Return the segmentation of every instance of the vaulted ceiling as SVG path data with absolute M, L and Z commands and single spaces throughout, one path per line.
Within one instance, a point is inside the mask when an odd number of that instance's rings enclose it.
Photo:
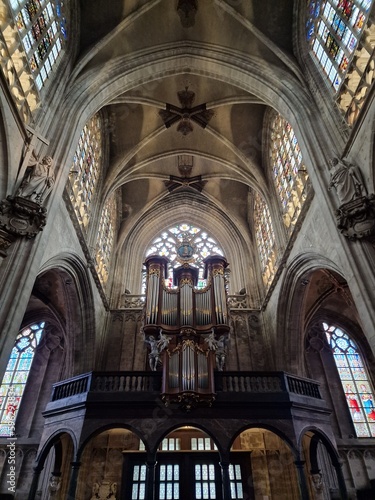
M 120 240 L 125 240 L 142 217 L 152 216 L 155 207 L 178 210 L 187 216 L 187 207 L 195 203 L 206 211 L 227 219 L 244 234 L 249 232 L 249 186 L 267 194 L 267 184 L 264 172 L 264 140 L 267 135 L 263 124 L 267 110 L 273 106 L 273 92 L 283 93 L 282 86 L 289 92 L 293 82 L 303 88 L 301 75 L 293 53 L 293 1 L 287 0 L 124 0 L 104 0 L 81 1 L 79 49 L 71 81 L 71 93 L 83 89 L 96 95 L 96 108 L 104 109 L 109 140 L 109 169 L 106 181 L 107 192 L 120 188 L 123 202 Z M 185 164 L 192 157 L 192 170 L 179 168 L 179 158 L 183 154 Z

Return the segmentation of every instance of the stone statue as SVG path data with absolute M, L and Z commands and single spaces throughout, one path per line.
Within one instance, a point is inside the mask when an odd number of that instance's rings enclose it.
M 51 498 L 54 498 L 60 488 L 60 483 L 61 479 L 60 477 L 53 474 L 52 474 L 49 481 L 49 489 Z
M 341 204 L 345 204 L 355 199 L 366 195 L 367 193 L 360 170 L 357 166 L 347 163 L 334 156 L 330 161 L 330 181 L 329 190 L 333 187 L 336 191 Z
M 34 151 L 33 151 L 27 166 L 25 174 L 20 186 L 15 195 L 31 200 L 41 205 L 51 191 L 55 182 L 52 170 L 53 161 L 50 156 L 44 156 L 41 161 L 39 159 Z
M 223 371 L 224 366 L 227 352 L 227 340 L 226 336 L 222 335 L 216 340 L 214 332 L 212 332 L 206 339 L 205 337 L 205 342 L 207 342 L 209 349 L 215 351 L 216 364 L 218 371 Z

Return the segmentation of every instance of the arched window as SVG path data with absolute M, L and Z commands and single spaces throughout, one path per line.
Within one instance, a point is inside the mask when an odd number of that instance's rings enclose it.
M 275 115 L 270 126 L 271 132 L 270 136 L 271 140 L 270 147 L 270 161 L 273 171 L 273 176 L 281 203 L 284 223 L 289 233 L 291 233 L 295 225 L 306 197 L 306 184 L 308 177 L 306 168 L 303 163 L 302 154 L 294 132 L 290 124 L 279 115 Z
M 267 288 L 271 283 L 276 271 L 276 258 L 275 237 L 270 214 L 267 204 L 263 198 L 259 193 L 255 193 L 254 202 L 254 214 L 255 236 L 260 258 L 262 276 L 264 284 Z
M 0 399 L 1 403 L 0 410 L 0 436 L 12 436 L 15 432 L 15 422 L 34 356 L 37 347 L 44 331 L 45 322 L 32 325 L 28 328 L 23 329 L 18 335 L 7 366 L 0 389 Z
M 91 204 L 98 182 L 100 174 L 102 161 L 102 120 L 97 113 L 93 118 L 90 119 L 81 132 L 70 173 L 70 179 L 68 183 L 68 189 L 70 186 L 70 198 L 74 207 L 77 218 L 82 228 L 86 231 L 90 216 Z
M 374 76 L 373 42 L 375 29 L 367 24 L 373 0 L 310 0 L 308 4 L 306 30 L 307 40 L 311 47 L 313 57 L 329 83 L 340 107 L 346 114 L 347 121 L 351 124 L 355 121 Z
M 96 247 L 96 270 L 103 286 L 106 284 L 109 273 L 109 267 L 111 255 L 114 243 L 117 217 L 117 207 L 115 194 L 113 194 L 107 201 L 102 212 L 98 231 L 98 235 Z
M 189 241 L 194 249 L 192 257 L 192 265 L 199 268 L 198 288 L 204 288 L 206 282 L 203 277 L 204 269 L 204 264 L 203 260 L 210 255 L 225 255 L 214 238 L 205 231 L 197 227 L 187 223 L 182 223 L 169 228 L 162 232 L 158 237 L 154 239 L 150 247 L 146 252 L 146 257 L 149 255 L 161 255 L 166 257 L 170 260 L 169 269 L 169 275 L 166 281 L 166 286 L 172 287 L 173 281 L 173 269 L 182 265 L 177 259 L 177 249 L 183 241 Z M 143 285 L 143 294 L 145 287 L 145 279 Z
M 3 18 L 1 28 L 4 44 L 8 53 L 9 64 L 3 65 L 7 78 L 11 86 L 21 87 L 31 111 L 36 108 L 39 101 L 39 92 L 45 84 L 54 67 L 60 58 L 67 35 L 66 23 L 64 11 L 64 2 L 60 0 L 49 1 L 45 0 L 8 0 L 9 10 L 7 18 Z M 18 88 L 18 99 L 20 88 Z
M 334 325 L 330 325 L 323 323 L 328 342 L 332 349 L 335 362 L 341 381 L 356 432 L 357 437 L 375 437 L 375 414 L 374 395 L 368 375 L 361 355 L 356 345 L 350 337 L 341 329 Z

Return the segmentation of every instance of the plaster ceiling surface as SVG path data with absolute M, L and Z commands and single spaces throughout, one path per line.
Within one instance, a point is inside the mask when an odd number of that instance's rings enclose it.
M 142 214 L 162 199 L 166 204 L 178 193 L 184 190 L 197 195 L 197 201 L 207 197 L 222 213 L 247 227 L 248 211 L 248 193 L 250 188 L 266 193 L 266 182 L 264 172 L 264 118 L 269 104 L 262 97 L 262 72 L 280 72 L 296 79 L 292 50 L 293 14 L 294 1 L 290 0 L 142 0 L 81 0 L 80 29 L 80 42 L 75 71 L 74 82 L 84 82 L 87 75 L 103 87 L 110 89 L 102 106 L 106 119 L 109 147 L 109 161 L 106 180 L 106 193 L 117 190 L 123 194 L 122 218 L 132 222 L 122 226 L 122 230 L 131 231 L 130 225 L 138 223 L 136 214 Z M 194 93 L 194 99 L 186 113 L 191 130 L 185 134 L 178 130 L 181 119 L 167 128 L 161 112 L 169 104 L 176 108 L 184 108 L 177 93 L 186 90 Z M 187 183 L 169 192 L 165 183 L 172 176 L 182 176 L 177 164 L 180 155 L 190 156 L 194 162 L 190 176 L 199 176 L 205 181 L 201 193 Z M 256 93 L 246 89 L 246 81 L 236 85 L 231 77 L 234 70 L 228 68 L 233 64 L 257 67 Z M 204 104 L 210 115 L 204 128 L 189 115 L 190 109 Z M 133 75 L 138 71 L 141 76 L 137 79 Z M 158 58 L 158 66 L 151 65 Z M 199 71 L 196 63 L 199 58 Z

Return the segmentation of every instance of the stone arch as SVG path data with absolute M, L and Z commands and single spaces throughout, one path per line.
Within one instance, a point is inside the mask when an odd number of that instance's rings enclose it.
M 77 498 L 90 498 L 90 492 L 96 483 L 100 485 L 117 483 L 116 485 L 121 484 L 122 478 L 122 470 L 123 454 L 125 450 L 138 451 L 140 438 L 139 433 L 130 425 L 122 423 L 112 423 L 98 428 L 88 435 L 81 444 L 77 453 L 77 461 L 83 461 L 79 471 L 76 493 Z
M 340 493 L 340 498 L 347 498 L 347 492 L 341 469 L 341 463 L 340 456 L 331 439 L 321 430 L 314 427 L 306 427 L 301 432 L 298 440 L 298 444 L 301 455 L 306 461 L 308 470 L 306 470 L 310 490 L 316 495 Z
M 287 436 L 284 432 L 274 426 L 266 425 L 262 423 L 243 427 L 241 432 L 237 433 L 231 447 L 230 461 L 236 461 L 235 452 L 240 450 L 242 453 L 249 452 L 248 461 L 250 465 L 248 482 L 252 485 L 256 499 L 269 496 L 270 498 L 291 499 L 296 499 L 301 498 L 300 493 L 298 470 L 297 464 L 301 461 L 298 451 L 291 438 Z
M 311 100 L 295 79 L 288 72 L 276 67 L 272 67 L 256 58 L 251 58 L 245 62 L 233 59 L 233 54 L 224 54 L 208 46 L 188 48 L 176 46 L 173 50 L 168 47 L 149 54 L 142 54 L 142 59 L 133 58 L 134 63 L 122 57 L 108 63 L 102 72 L 99 67 L 88 71 L 73 84 L 65 99 L 69 104 L 66 108 L 66 114 L 57 121 L 52 128 L 55 136 L 63 139 L 56 147 L 56 156 L 62 165 L 72 156 L 79 132 L 89 117 L 113 99 L 127 91 L 173 74 L 183 74 L 188 66 L 192 73 L 228 83 L 262 99 L 266 104 L 277 109 L 291 124 L 298 135 L 301 148 L 306 150 L 308 157 L 313 158 L 319 157 L 318 163 L 324 163 L 324 151 L 329 149 L 322 149 L 321 139 L 325 140 L 325 133 L 318 138 L 318 128 L 324 129 L 324 124 L 315 116 Z M 72 123 L 72 127 L 64 131 L 61 127 L 66 123 Z M 312 171 L 312 178 L 317 174 Z M 193 61 L 192 55 L 196 56 Z
M 96 348 L 94 305 L 93 294 L 87 267 L 81 259 L 71 254 L 62 254 L 50 259 L 42 265 L 33 289 L 33 294 L 39 297 L 42 302 L 48 297 L 48 303 L 54 305 L 55 313 L 60 319 L 62 325 L 65 330 L 66 338 L 70 345 L 69 355 L 66 360 L 67 366 L 63 377 L 67 378 L 89 370 L 92 360 L 95 356 Z M 82 358 L 78 359 L 73 357 L 73 350 L 80 353 Z M 31 309 L 31 303 L 27 309 Z
M 319 269 L 326 269 L 334 272 L 341 276 L 341 271 L 335 263 L 326 257 L 319 254 L 307 252 L 296 257 L 287 267 L 285 276 L 281 284 L 280 297 L 277 310 L 277 314 L 275 346 L 275 352 L 278 353 L 276 360 L 276 367 L 287 367 L 287 369 L 301 375 L 306 375 L 306 368 L 303 355 L 304 349 L 304 337 L 306 326 L 306 318 L 307 314 L 305 310 L 309 280 L 312 274 Z
M 250 253 L 247 249 L 252 247 L 252 242 L 242 234 L 227 217 L 204 199 L 197 201 L 195 197 L 191 197 L 187 192 L 183 195 L 179 194 L 172 198 L 168 206 L 164 206 L 162 211 L 160 203 L 156 203 L 154 207 L 140 217 L 132 232 L 126 235 L 121 241 L 124 263 L 124 275 L 120 279 L 120 283 L 124 282 L 125 271 L 131 263 L 132 267 L 139 270 L 139 275 L 133 274 L 134 282 L 125 284 L 131 291 L 141 289 L 141 272 L 144 254 L 154 237 L 168 225 L 172 226 L 185 220 L 209 231 L 220 245 L 229 263 L 231 270 L 230 286 L 232 290 L 240 289 L 249 284 L 244 282 L 245 270 L 254 268 Z M 150 238 L 149 223 L 154 228 L 155 232 Z M 202 220 L 202 209 L 205 213 L 205 221 Z

